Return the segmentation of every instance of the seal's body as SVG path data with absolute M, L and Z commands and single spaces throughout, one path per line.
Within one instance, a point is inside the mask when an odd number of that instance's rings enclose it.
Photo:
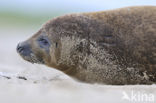
M 49 21 L 32 37 L 26 41 L 18 45 L 17 50 L 24 59 L 33 63 L 39 63 L 44 64 L 57 69 L 78 80 L 91 83 L 119 84 L 149 84 L 156 83 L 156 7 L 152 6 L 143 6 L 141 7 L 131 7 L 114 10 L 99 12 L 88 13 L 74 14 L 67 15 L 55 18 Z

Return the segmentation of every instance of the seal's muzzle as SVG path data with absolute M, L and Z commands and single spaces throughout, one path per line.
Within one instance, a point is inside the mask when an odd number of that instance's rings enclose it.
M 29 44 L 25 42 L 21 42 L 23 43 L 19 43 L 17 46 L 17 52 L 22 56 L 30 56 L 30 55 L 32 52 Z
M 21 42 L 23 43 L 19 43 L 17 46 L 17 51 L 19 54 L 23 59 L 32 63 L 44 64 L 44 61 L 40 58 L 36 56 L 33 52 L 29 43 L 27 42 Z

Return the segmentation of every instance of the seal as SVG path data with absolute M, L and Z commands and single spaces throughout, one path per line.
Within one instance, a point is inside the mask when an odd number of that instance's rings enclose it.
M 112 10 L 98 12 L 71 14 L 66 15 L 54 18 L 50 20 L 36 33 L 32 37 L 27 40 L 23 42 L 18 44 L 17 51 L 22 58 L 32 63 L 36 63 L 43 64 L 56 69 L 63 72 L 71 77 L 84 82 L 91 83 L 99 83 L 116 85 L 135 84 L 151 84 L 156 83 L 156 6 L 141 6 L 139 7 L 129 7 Z

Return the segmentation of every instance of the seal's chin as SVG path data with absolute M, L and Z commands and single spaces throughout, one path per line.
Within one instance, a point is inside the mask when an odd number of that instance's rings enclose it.
M 36 54 L 35 56 L 32 52 L 29 56 L 23 56 L 22 54 L 22 58 L 25 60 L 34 64 L 35 63 L 40 64 L 44 64 L 44 61 L 41 59 L 36 57 Z

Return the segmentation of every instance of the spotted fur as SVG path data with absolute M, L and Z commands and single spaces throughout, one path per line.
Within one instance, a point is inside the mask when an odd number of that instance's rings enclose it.
M 118 84 L 118 85 L 125 84 L 149 84 L 156 83 L 156 6 L 142 6 L 140 7 L 130 7 L 113 10 L 99 12 L 72 14 L 67 15 L 55 18 L 49 21 L 44 25 L 40 31 L 45 31 L 47 36 L 51 41 L 50 53 L 44 56 L 43 56 L 45 64 L 49 66 L 57 69 L 76 79 L 84 82 L 93 83 Z M 39 32 L 35 35 L 40 35 L 41 33 Z M 35 49 L 33 51 L 37 52 Z

